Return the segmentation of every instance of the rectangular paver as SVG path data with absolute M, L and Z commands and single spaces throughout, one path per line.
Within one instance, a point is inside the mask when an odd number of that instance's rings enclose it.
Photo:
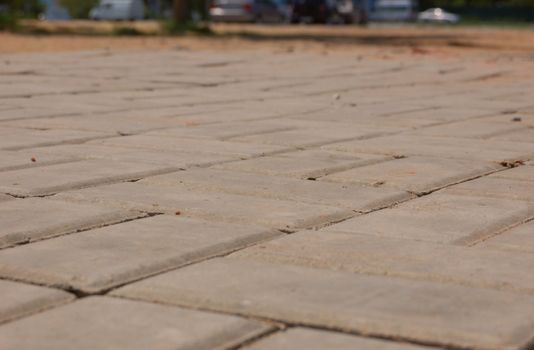
M 6 193 L 18 196 L 39 196 L 51 194 L 71 189 L 80 188 L 121 181 L 139 179 L 148 176 L 173 171 L 180 168 L 169 165 L 161 165 L 138 162 L 122 162 L 96 159 L 98 160 L 90 160 L 46 166 L 33 169 L 24 169 L 2 172 L 0 174 L 0 192 Z
M 398 343 L 391 341 L 367 338 L 345 334 L 326 331 L 301 328 L 294 328 L 286 331 L 277 333 L 252 344 L 243 350 L 292 350 L 296 349 L 317 350 L 331 349 L 342 350 L 372 350 L 376 349 L 393 350 L 422 350 L 430 348 L 403 343 Z
M 74 295 L 59 290 L 15 282 L 4 280 L 0 280 L 0 311 L 0 324 L 6 322 L 34 313 L 36 313 L 68 302 L 74 299 Z
M 355 215 L 354 211 L 344 208 L 315 204 L 301 203 L 297 202 L 223 193 L 188 190 L 179 186 L 156 185 L 137 182 L 138 183 L 124 183 L 95 187 L 76 191 L 64 192 L 56 197 L 67 200 L 100 203 L 105 203 L 113 207 L 125 208 L 149 212 L 174 214 L 178 211 L 182 216 L 199 218 L 212 221 L 221 221 L 233 223 L 253 223 L 284 230 L 295 230 L 314 227 L 341 220 Z
M 482 249 L 491 248 L 506 250 L 512 252 L 508 255 L 515 255 L 514 251 L 519 252 L 534 253 L 534 221 L 530 221 L 530 222 L 517 226 L 500 234 L 482 242 L 475 247 Z
M 474 249 L 470 247 L 461 247 L 391 238 L 385 238 L 362 234 L 322 231 L 303 231 L 238 251 L 230 256 L 259 261 L 333 270 L 388 276 L 427 281 L 514 291 L 534 294 L 534 277 L 531 272 L 531 267 L 534 263 L 534 254 L 518 254 L 512 255 L 505 252 L 486 249 Z M 494 238 L 484 242 L 491 242 Z
M 446 346 L 460 346 L 485 349 L 513 349 L 525 346 L 533 339 L 534 323 L 534 297 L 505 292 L 433 283 L 319 270 L 285 265 L 262 263 L 240 259 L 222 258 L 187 267 L 127 286 L 112 292 L 116 295 L 177 305 L 235 313 L 248 316 L 258 316 L 301 325 L 310 325 L 398 339 L 406 339 Z
M 159 350 L 216 349 L 220 350 L 229 348 L 268 331 L 272 326 L 261 323 L 236 317 L 151 304 L 103 297 L 92 297 L 8 324 L 0 328 L 0 342 L 4 350 L 24 350 L 37 349 L 48 350 L 65 350 L 74 348 L 84 350 L 100 349 L 104 350 L 121 349 L 150 349 Z
M 27 148 L 51 145 L 66 143 L 77 143 L 112 135 L 109 133 L 84 131 L 66 130 L 57 130 L 53 129 L 47 130 L 38 130 L 15 128 L 0 127 L 0 150 L 17 150 Z
M 0 252 L 0 276 L 65 288 L 74 288 L 89 293 L 97 292 L 156 273 L 200 260 L 211 256 L 228 252 L 282 234 L 259 227 L 208 223 L 175 216 L 157 216 L 106 227 L 6 250 Z
M 491 236 L 507 228 L 522 222 L 534 216 L 534 206 L 528 202 L 503 199 L 496 199 L 437 193 L 403 203 L 393 208 L 389 208 L 353 218 L 329 227 L 332 231 L 360 233 L 379 236 L 385 238 L 401 238 L 441 243 L 470 244 Z
M 390 159 L 390 157 L 368 154 L 349 154 L 345 152 L 339 152 L 312 149 L 300 151 L 284 153 L 279 155 L 256 158 L 226 163 L 214 166 L 214 168 L 242 171 L 261 174 L 286 176 L 304 179 L 312 178 L 313 179 L 321 177 L 334 172 L 375 163 Z
M 246 195 L 268 198 L 295 201 L 311 204 L 316 204 L 340 207 L 352 210 L 366 211 L 391 205 L 412 198 L 409 194 L 403 191 L 392 189 L 376 189 L 363 186 L 338 184 L 314 181 L 302 180 L 232 171 L 211 169 L 190 169 L 190 170 L 146 178 L 141 183 L 170 186 L 170 188 L 179 187 L 196 190 L 203 190 Z
M 325 181 L 360 184 L 378 187 L 389 187 L 396 188 L 418 193 L 423 193 L 438 189 L 455 183 L 490 173 L 503 167 L 495 163 L 485 162 L 478 162 L 470 160 L 450 159 L 412 156 L 360 167 L 332 174 L 321 179 Z
M 30 242 L 109 224 L 144 216 L 145 214 L 139 212 L 117 208 L 111 208 L 88 203 L 69 203 L 64 201 L 45 198 L 28 198 L 24 199 L 15 199 L 0 203 L 0 248 L 18 244 Z

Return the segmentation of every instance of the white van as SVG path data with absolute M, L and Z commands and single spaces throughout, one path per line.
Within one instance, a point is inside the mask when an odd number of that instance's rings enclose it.
M 376 0 L 373 7 L 370 12 L 370 19 L 374 21 L 410 21 L 415 20 L 417 12 L 417 0 Z
M 144 5 L 143 0 L 101 0 L 98 6 L 94 7 L 89 14 L 89 18 L 95 20 L 140 20 L 144 19 Z

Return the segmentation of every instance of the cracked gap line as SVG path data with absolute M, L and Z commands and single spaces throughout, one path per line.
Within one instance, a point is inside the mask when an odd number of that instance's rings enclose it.
M 182 171 L 182 167 L 172 167 L 170 168 L 163 168 L 159 170 L 148 171 L 143 174 L 136 174 L 126 177 L 119 175 L 103 180 L 89 180 L 69 188 L 57 188 L 58 186 L 49 189 L 39 194 L 21 194 L 6 192 L 0 192 L 9 196 L 16 198 L 43 198 L 53 196 L 59 193 L 82 189 L 114 184 L 128 182 L 136 182 L 148 177 L 167 174 Z
M 249 315 L 243 312 L 223 310 L 222 308 L 215 308 L 177 303 L 171 303 L 154 300 L 148 300 L 138 297 L 115 295 L 111 294 L 105 296 L 121 299 L 146 302 L 171 307 L 178 307 L 190 310 L 207 312 L 224 315 L 235 316 L 271 324 L 281 324 L 288 328 L 306 328 L 324 331 L 329 331 L 341 334 L 357 336 L 365 338 L 389 341 L 395 343 L 403 343 L 415 345 L 420 345 L 439 349 L 452 350 L 473 350 L 469 347 L 453 346 L 436 342 L 428 342 L 401 336 L 387 336 L 377 332 L 365 333 L 353 330 L 347 330 L 340 327 L 324 325 L 326 326 L 320 326 L 304 322 L 297 322 L 287 321 L 280 319 L 255 315 Z
M 35 144 L 30 145 L 14 146 L 4 148 L 0 148 L 0 150 L 7 151 L 18 151 L 22 150 L 35 148 L 56 146 L 65 145 L 69 145 L 84 144 L 91 141 L 111 138 L 118 137 L 115 133 L 114 135 L 106 135 L 91 137 L 55 142 L 46 142 Z M 51 130 L 62 130 L 60 129 L 48 129 Z M 30 128 L 25 130 L 31 130 Z M 69 130 L 68 128 L 64 130 Z
M 22 283 L 65 291 L 75 295 L 79 298 L 83 298 L 93 296 L 101 296 L 106 295 L 114 290 L 130 284 L 134 283 L 153 277 L 189 266 L 218 258 L 223 258 L 235 252 L 254 246 L 258 244 L 262 244 L 287 235 L 283 231 L 278 229 L 266 228 L 264 232 L 272 232 L 272 237 L 265 237 L 259 240 L 243 244 L 242 246 L 233 247 L 229 247 L 221 251 L 196 258 L 175 266 L 171 266 L 159 269 L 159 270 L 145 273 L 144 275 L 135 277 L 127 281 L 100 290 L 95 292 L 88 292 L 61 282 L 55 283 L 37 282 L 14 276 L 1 276 L 0 280 L 4 280 Z
M 79 228 L 75 228 L 64 233 L 42 237 L 35 239 L 29 239 L 24 241 L 0 248 L 0 252 L 4 250 L 11 249 L 26 245 L 49 240 L 60 237 L 73 235 L 75 234 L 98 229 L 106 227 L 118 225 L 124 223 L 143 219 L 153 217 L 153 216 L 164 215 L 164 213 L 132 210 L 131 211 L 132 216 L 130 216 L 106 222 L 98 223 L 91 225 Z

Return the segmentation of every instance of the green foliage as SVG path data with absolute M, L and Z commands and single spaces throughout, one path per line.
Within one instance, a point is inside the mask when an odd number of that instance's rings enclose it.
M 59 0 L 59 3 L 66 8 L 69 12 L 72 18 L 88 18 L 89 11 L 99 3 L 99 0 Z
M 17 27 L 18 22 L 15 14 L 7 12 L 0 12 L 0 31 L 5 30 L 15 30 Z
M 43 4 L 38 0 L 0 0 L 0 14 L 5 18 L 1 20 L 6 22 L 6 11 L 11 16 L 29 18 L 36 18 L 44 9 Z

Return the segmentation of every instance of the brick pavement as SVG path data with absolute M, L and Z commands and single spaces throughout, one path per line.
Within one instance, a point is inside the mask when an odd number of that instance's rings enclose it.
M 532 349 L 534 345 L 534 101 L 534 64 L 523 56 L 449 57 L 426 55 L 368 56 L 347 53 L 275 52 L 112 51 L 6 55 L 0 57 L 0 295 L 0 344 L 2 349 L 241 349 L 245 350 L 322 349 Z

